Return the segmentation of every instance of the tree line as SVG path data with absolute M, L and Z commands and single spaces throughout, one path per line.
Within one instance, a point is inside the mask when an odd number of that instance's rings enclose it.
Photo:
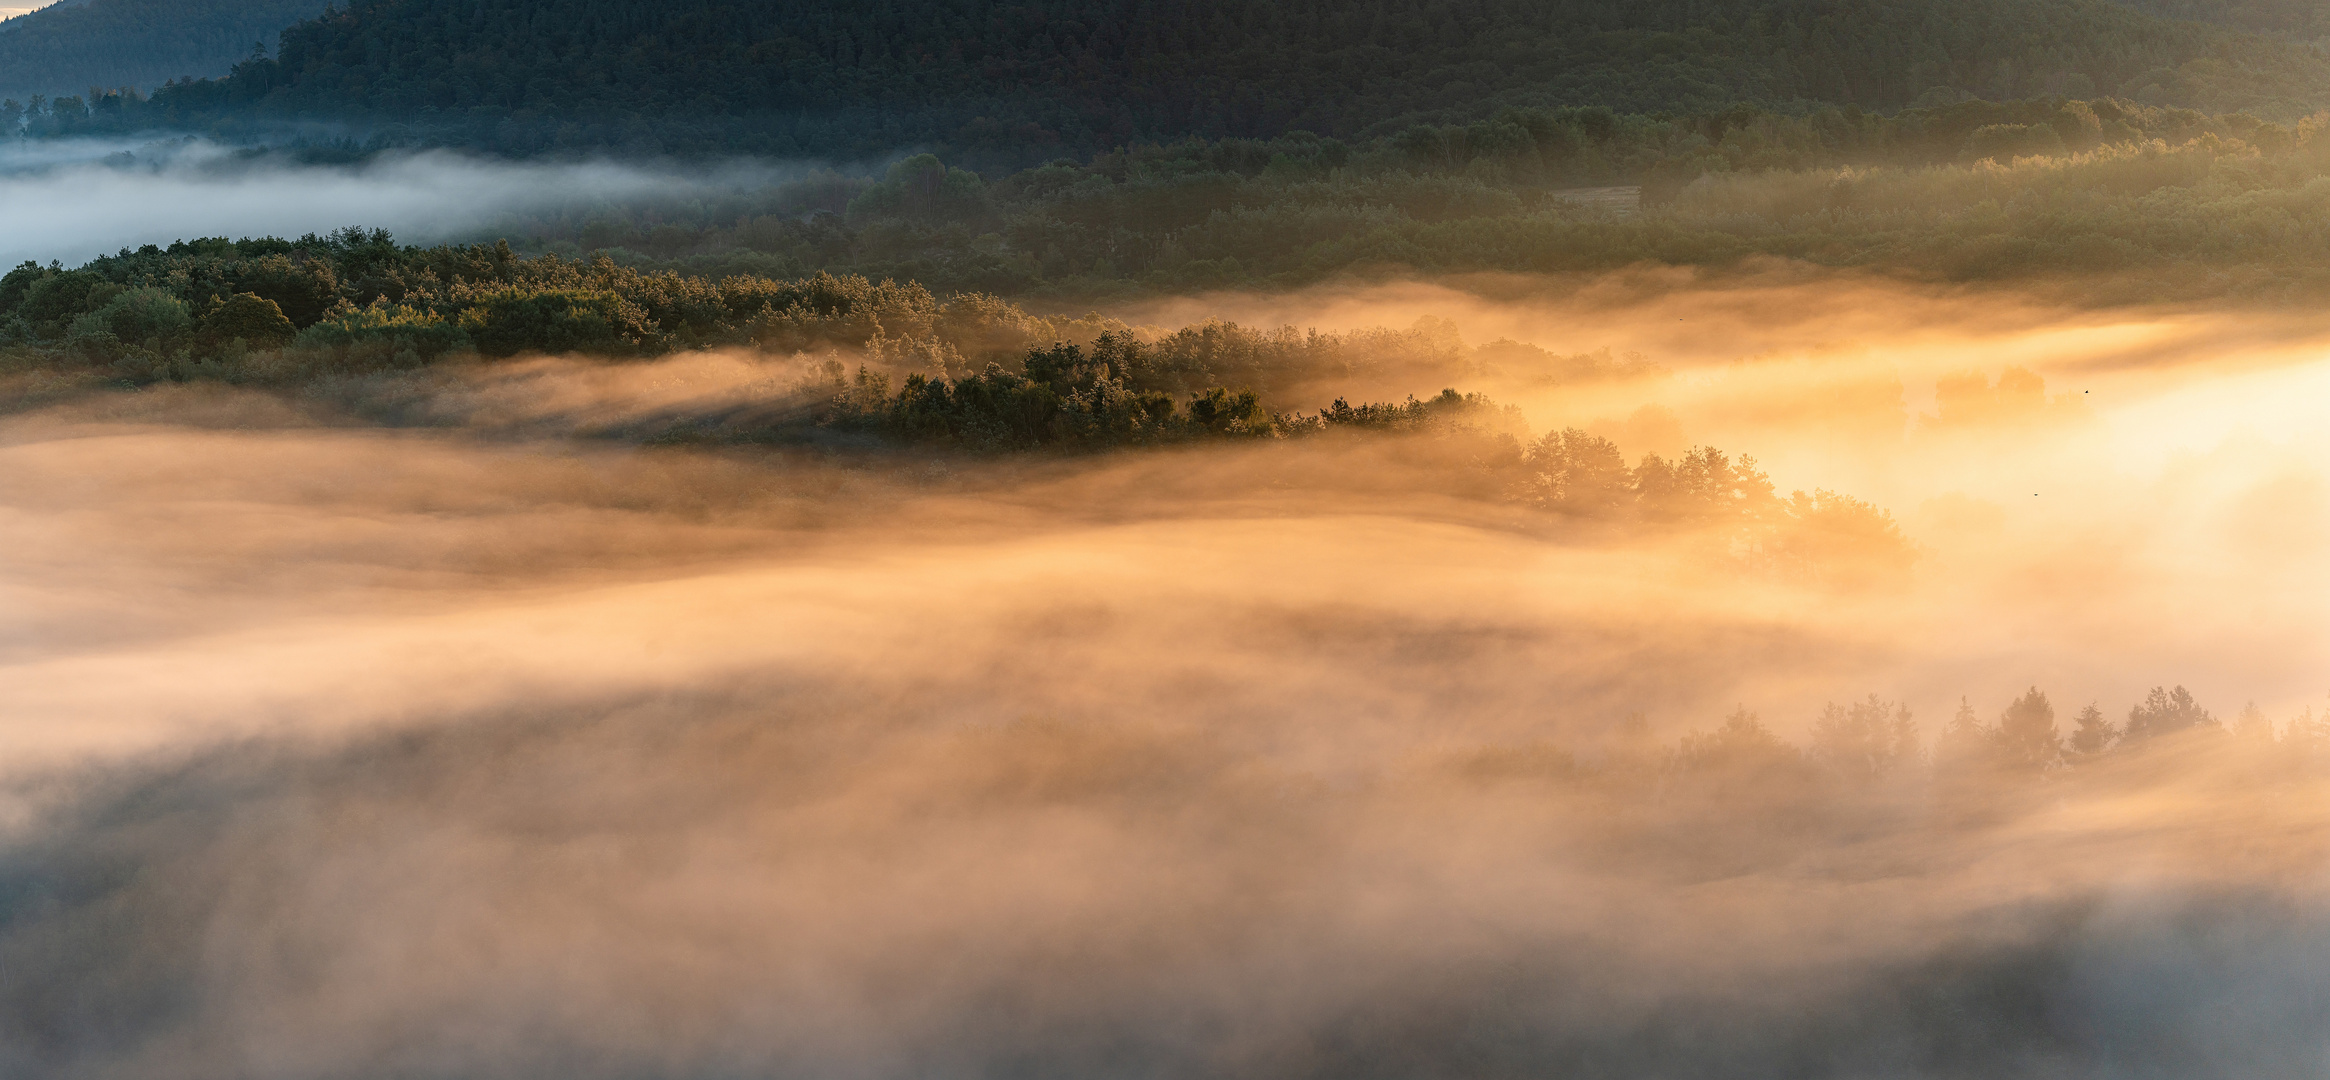
M 1640 377 L 1658 370 L 1640 360 L 1596 354 L 1563 357 L 1511 340 L 1468 349 L 1445 322 L 1337 334 L 1253 329 L 1215 320 L 1145 337 L 1110 319 L 1044 319 L 989 294 L 940 298 L 920 285 L 846 277 L 702 279 L 512 253 L 507 244 L 415 248 L 376 231 L 351 229 L 298 239 L 198 240 L 104 257 L 76 270 L 28 263 L 0 277 L 0 360 L 12 367 L 62 368 L 121 383 L 199 379 L 281 384 L 422 367 L 449 357 L 572 354 L 622 359 L 721 345 L 826 357 L 802 393 L 810 405 L 806 428 L 786 417 L 740 428 L 673 424 L 657 441 L 798 442 L 821 431 L 972 453 L 1085 452 L 1210 441 L 1396 436 L 1453 491 L 1513 503 L 1577 530 L 1687 529 L 1715 537 L 1728 555 L 1783 574 L 1818 578 L 1898 575 L 1915 553 L 1884 510 L 1826 490 L 1780 497 L 1752 460 L 1701 447 L 1672 461 L 1652 453 L 1629 466 L 1611 440 L 1572 428 L 1533 435 L 1518 411 L 1450 388 L 1431 398 L 1289 410 L 1276 403 L 1354 379 L 1382 385 L 1519 371 L 1557 384 Z M 850 374 L 840 355 L 869 360 Z
M 996 361 L 1014 364 L 1056 342 L 1089 343 L 1112 331 L 1128 342 L 1130 327 L 1101 317 L 1043 317 L 991 293 L 935 291 L 922 283 L 818 272 L 795 277 L 705 276 L 624 266 L 607 257 L 519 256 L 507 242 L 426 247 L 399 244 L 385 231 L 352 228 L 297 238 L 200 239 L 119 252 L 75 268 L 27 262 L 0 276 L 0 346 L 22 362 L 95 366 L 133 380 L 177 377 L 231 358 L 288 354 L 319 370 L 410 369 L 455 354 L 579 353 L 612 357 L 657 355 L 689 347 L 744 346 L 789 353 L 835 348 L 860 351 L 882 366 L 962 377 Z M 1597 355 L 1560 356 L 1511 340 L 1467 348 L 1449 324 L 1428 319 L 1406 329 L 1367 329 L 1342 333 L 1250 328 L 1216 320 L 1181 328 L 1138 346 L 1136 368 L 1145 388 L 1183 395 L 1215 385 L 1239 386 L 1278 399 L 1320 383 L 1358 379 L 1426 384 L 1526 371 L 1540 378 L 1577 382 L 1636 376 L 1654 370 L 1638 359 Z
M 2318 287 L 2329 275 L 2330 211 L 2309 186 L 2330 172 L 2330 144 L 2318 119 L 2289 124 L 2118 101 L 1963 102 L 1884 117 L 1838 109 L 1796 116 L 1746 109 L 1693 117 L 1645 117 L 1592 108 L 1512 112 L 1472 124 L 1417 127 L 1366 142 L 1302 135 L 1137 146 L 990 178 L 934 155 L 915 155 L 868 176 L 828 170 L 729 194 L 542 206 L 491 225 L 484 237 L 583 263 L 602 253 L 624 267 L 705 277 L 804 277 L 824 272 L 918 281 L 940 291 L 1087 299 L 1143 292 L 1294 286 L 1347 274 L 1600 271 L 1640 263 L 1723 266 L 1769 256 L 1963 282 L 2092 275 L 2186 296 L 2195 285 L 2250 290 Z M 1631 182 L 1610 201 L 1593 201 L 1578 189 Z
M 255 354 L 295 354 L 309 363 L 342 368 L 415 367 L 458 352 L 497 357 L 532 351 L 637 357 L 699 346 L 734 344 L 793 350 L 942 335 L 950 348 L 976 355 L 1011 351 L 1053 326 L 991 296 L 969 295 L 942 301 L 921 285 L 821 274 L 788 281 L 738 275 L 717 280 L 618 267 L 613 262 L 520 257 L 505 243 L 422 248 L 397 244 L 386 232 L 351 228 L 295 240 L 214 238 L 127 250 L 74 269 L 26 263 L 0 277 L 0 344 L 26 357 L 109 365 L 131 378 L 153 378 Z
M 2277 724 L 2252 703 L 2228 722 L 2218 718 L 2181 685 L 2153 687 L 2116 717 L 2092 702 L 2063 717 L 2047 693 L 2032 686 L 1990 717 L 1965 700 L 1929 742 L 1908 705 L 1876 695 L 1823 706 L 1800 743 L 1782 738 L 1755 712 L 1739 707 L 1715 725 L 1688 730 L 1669 743 L 1655 740 L 1644 717 L 1635 714 L 1584 754 L 1547 744 L 1483 748 L 1456 759 L 1458 772 L 1483 781 L 1531 780 L 1575 784 L 1613 783 L 1630 796 L 1647 789 L 1681 802 L 1792 814 L 1816 813 L 1835 799 L 1862 806 L 1920 801 L 1954 816 L 2006 809 L 2002 793 L 2063 794 L 2085 783 L 2152 782 L 2190 777 L 2253 785 L 2319 778 L 2330 764 L 2330 715 L 2308 710 Z
M 1915 561 L 1916 551 L 1887 510 L 1827 489 L 1781 496 L 1753 459 L 1700 445 L 1672 460 L 1650 452 L 1630 466 L 1614 441 L 1573 427 L 1533 434 L 1517 410 L 1449 387 L 1430 399 L 1354 404 L 1342 397 L 1315 411 L 1276 411 L 1253 389 L 1213 385 L 1176 395 L 1172 339 L 1158 347 L 1126 333 L 1102 332 L 1089 348 L 1063 342 L 1029 349 L 1016 369 L 997 363 L 954 377 L 912 372 L 894 389 L 886 373 L 827 360 L 810 387 L 823 401 L 815 420 L 828 428 L 878 433 L 901 444 L 992 452 L 1046 449 L 1089 451 L 1202 442 L 1395 437 L 1412 464 L 1440 472 L 1444 491 L 1511 502 L 1571 528 L 1625 535 L 1640 529 L 1688 532 L 1714 539 L 1728 560 L 1786 577 L 1856 585 L 1898 579 Z

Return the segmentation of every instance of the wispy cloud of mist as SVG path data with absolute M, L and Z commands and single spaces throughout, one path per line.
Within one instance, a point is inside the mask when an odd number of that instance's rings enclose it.
M 2218 700 L 2252 697 L 2291 712 L 2330 690 L 2330 646 L 2302 614 L 2325 581 L 2301 553 L 2325 537 L 2324 467 L 2330 440 L 2311 412 L 2330 376 L 2330 342 L 2307 318 L 2283 309 L 2072 308 L 2032 298 L 1781 270 L 1723 277 L 1675 270 L 1560 281 L 1493 277 L 1200 298 L 1127 309 L 1128 319 L 1169 325 L 1202 309 L 1257 322 L 1332 329 L 1429 318 L 1454 320 L 1472 343 L 1509 335 L 1561 354 L 1601 349 L 1642 354 L 1666 370 L 1647 379 L 1591 386 L 1546 385 L 1520 370 L 1491 371 L 1465 385 L 1519 404 L 1539 428 L 1574 425 L 1610 435 L 1631 455 L 1704 443 L 1755 456 L 1782 489 L 1827 487 L 1890 507 L 1928 551 L 1918 598 L 1888 597 L 1838 617 L 1866 619 L 1853 633 L 1870 644 L 1890 640 L 1938 673 L 1877 678 L 1934 716 L 1980 679 L 2055 686 L 2082 699 L 2127 698 L 2142 680 L 2206 680 Z M 1943 381 L 1972 374 L 1992 386 L 2011 368 L 2044 380 L 2030 402 L 1951 409 L 1936 394 Z M 1401 385 L 1380 392 L 1430 394 L 1434 388 Z M 1946 668 L 1941 653 L 1964 649 Z
M 706 170 L 611 162 L 526 163 L 489 160 L 448 152 L 377 156 L 357 165 L 304 164 L 272 155 L 253 156 L 195 140 L 0 140 L 0 264 L 57 260 L 71 265 L 118 250 L 200 236 L 300 236 L 352 225 L 388 229 L 405 242 L 426 243 L 461 237 L 511 214 L 645 197 L 677 197 L 774 182 L 784 167 L 746 162 Z
M 2225 715 L 2253 696 L 2279 717 L 2322 699 L 2323 438 L 2289 402 L 2324 379 L 2327 340 L 2244 313 L 2047 311 L 1875 282 L 1780 282 L 1745 291 L 1609 283 L 1587 297 L 1428 287 L 1218 300 L 1322 328 L 1446 316 L 1471 339 L 1642 352 L 1669 373 L 1568 388 L 1508 369 L 1467 387 L 1521 402 L 1534 426 L 1615 424 L 1655 407 L 1684 438 L 1760 456 L 1783 489 L 1837 487 L 1895 508 L 1927 553 L 1910 582 L 1856 590 L 1745 575 L 1688 532 L 1613 537 L 1562 531 L 1461 491 L 1399 443 L 1322 441 L 1056 459 L 637 446 L 674 419 L 798 406 L 799 360 L 714 352 L 628 365 L 545 358 L 347 380 L 288 398 L 196 385 L 86 398 L 0 419 L 0 760 L 12 801 L 0 863 L 0 1053 L 10 1070 L 65 1076 L 1416 1076 L 2315 1076 L 2327 918 L 2319 784 L 2258 785 L 2238 755 L 2193 754 L 2154 783 L 2000 798 L 1964 820 L 1931 818 L 1917 790 L 1828 817 L 1646 779 L 1628 714 L 1668 739 L 1744 705 L 1799 738 L 1824 702 L 1876 692 L 1911 703 L 1929 741 L 1963 694 L 1988 715 L 2030 684 L 2116 713 L 2150 684 L 2184 682 Z M 2060 401 L 1946 411 L 1941 377 L 2027 365 Z M 1581 780 L 1551 747 L 1605 766 Z

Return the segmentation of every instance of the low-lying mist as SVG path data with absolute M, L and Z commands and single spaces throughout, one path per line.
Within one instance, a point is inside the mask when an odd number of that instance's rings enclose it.
M 327 380 L 287 393 L 189 383 L 75 396 L 0 418 L 1 622 L 0 1060 L 8 1073 L 101 1077 L 516 1076 L 2312 1076 L 2325 1065 L 2322 773 L 2288 751 L 2323 702 L 2324 436 L 2305 406 L 2327 374 L 2321 333 L 2245 311 L 2083 311 L 1863 280 L 1460 282 L 1205 300 L 1115 313 L 1165 327 L 1212 315 L 1337 330 L 1436 318 L 1501 360 L 1465 387 L 1520 406 L 1533 434 L 1569 426 L 1604 434 L 1632 458 L 1709 444 L 1756 457 L 1780 490 L 1839 490 L 1893 509 L 1921 556 L 1906 577 L 1805 580 L 1761 573 L 1698 531 L 1580 526 L 1465 488 L 1421 436 L 1322 437 L 1092 454 L 975 455 L 834 438 L 779 446 L 654 445 L 673 420 L 798 407 L 819 358 L 704 351 L 630 364 L 543 357 Z M 1962 702 L 1985 723 L 2037 687 L 2064 726 L 2091 700 L 2112 720 L 2159 685 L 2185 686 L 2229 725 L 2251 701 L 2272 726 L 2174 737 L 2040 774 L 1976 778 L 1924 766 Z M 1874 695 L 1916 733 L 1862 768 L 1768 742 L 1817 740 L 1825 708 Z M 1529 365 L 1605 349 L 1642 356 L 1625 377 L 1566 385 Z M 1353 400 L 1438 387 L 1355 386 Z
M 592 207 L 644 198 L 675 199 L 766 186 L 802 169 L 773 163 L 737 162 L 710 168 L 613 161 L 511 162 L 440 151 L 373 155 L 358 164 L 316 164 L 275 153 L 239 150 L 187 136 L 146 139 L 0 140 L 0 265 L 58 260 L 70 265 L 119 250 L 192 237 L 323 234 L 355 222 L 388 229 L 409 242 L 431 243 L 465 237 L 512 215 L 558 210 L 585 213 Z

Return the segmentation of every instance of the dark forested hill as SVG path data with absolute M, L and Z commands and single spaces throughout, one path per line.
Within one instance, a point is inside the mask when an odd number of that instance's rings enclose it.
M 241 66 L 231 79 L 170 88 L 134 118 L 198 122 L 252 108 L 353 121 L 414 139 L 528 152 L 595 145 L 647 150 L 851 154 L 930 145 L 976 167 L 1020 164 L 1147 139 L 1312 132 L 1344 137 L 1486 115 L 1506 106 L 1604 105 L 1632 112 L 1707 111 L 1735 101 L 1836 103 L 1885 110 L 1950 96 L 2122 95 L 2146 101 L 2289 113 L 2312 105 L 2330 84 L 2330 65 L 2294 40 L 2154 17 L 2102 0 L 362 0 L 284 33 L 279 58 Z
M 2213 23 L 2315 39 L 2330 35 L 2330 5 L 2318 0 L 2119 0 L 2127 6 L 2163 17 Z
M 91 86 L 151 88 L 169 79 L 222 75 L 252 53 L 255 43 L 272 46 L 283 27 L 323 12 L 329 0 L 88 0 L 82 3 L 60 4 L 0 23 L 0 95 L 21 99 L 37 94 L 80 94 Z

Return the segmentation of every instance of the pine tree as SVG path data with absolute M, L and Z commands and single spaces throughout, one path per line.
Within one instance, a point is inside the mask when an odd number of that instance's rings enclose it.
M 1934 752 L 1936 771 L 1947 776 L 1963 776 L 1984 771 L 1991 761 L 1996 735 L 1995 731 L 1982 723 L 1970 702 L 1962 698 L 1960 707 L 1938 737 Z
M 2310 773 L 2322 757 L 2325 749 L 2330 749 L 2330 713 L 2317 719 L 2310 706 L 2285 726 L 2276 746 L 2289 768 L 2301 774 Z
M 1832 772 L 1852 780 L 1866 782 L 1877 780 L 1918 760 L 1917 727 L 1907 706 L 1884 701 L 1873 693 L 1864 700 L 1842 707 L 1829 703 L 1812 729 L 1811 756 Z
M 2199 729 L 2217 729 L 2221 725 L 2208 711 L 2200 707 L 2187 689 L 2179 685 L 2170 690 L 2157 686 L 2151 689 L 2143 701 L 2131 708 L 2126 726 L 2123 730 L 2123 742 L 2133 744 L 2161 736 Z
M 1993 739 L 2000 763 L 2013 771 L 2036 773 L 2054 767 L 2061 759 L 2062 742 L 2055 723 L 2054 710 L 2044 694 L 2035 687 L 2030 687 L 2026 694 L 2012 702 L 2003 713 Z
M 2251 701 L 2245 704 L 2243 709 L 2230 726 L 2231 733 L 2253 746 L 2271 747 L 2275 740 L 2275 726 L 2265 715 L 2255 702 Z
M 2068 756 L 2080 761 L 2090 761 L 2099 757 L 2111 748 L 2120 733 L 2093 702 L 2076 714 L 2073 731 L 2067 742 Z

